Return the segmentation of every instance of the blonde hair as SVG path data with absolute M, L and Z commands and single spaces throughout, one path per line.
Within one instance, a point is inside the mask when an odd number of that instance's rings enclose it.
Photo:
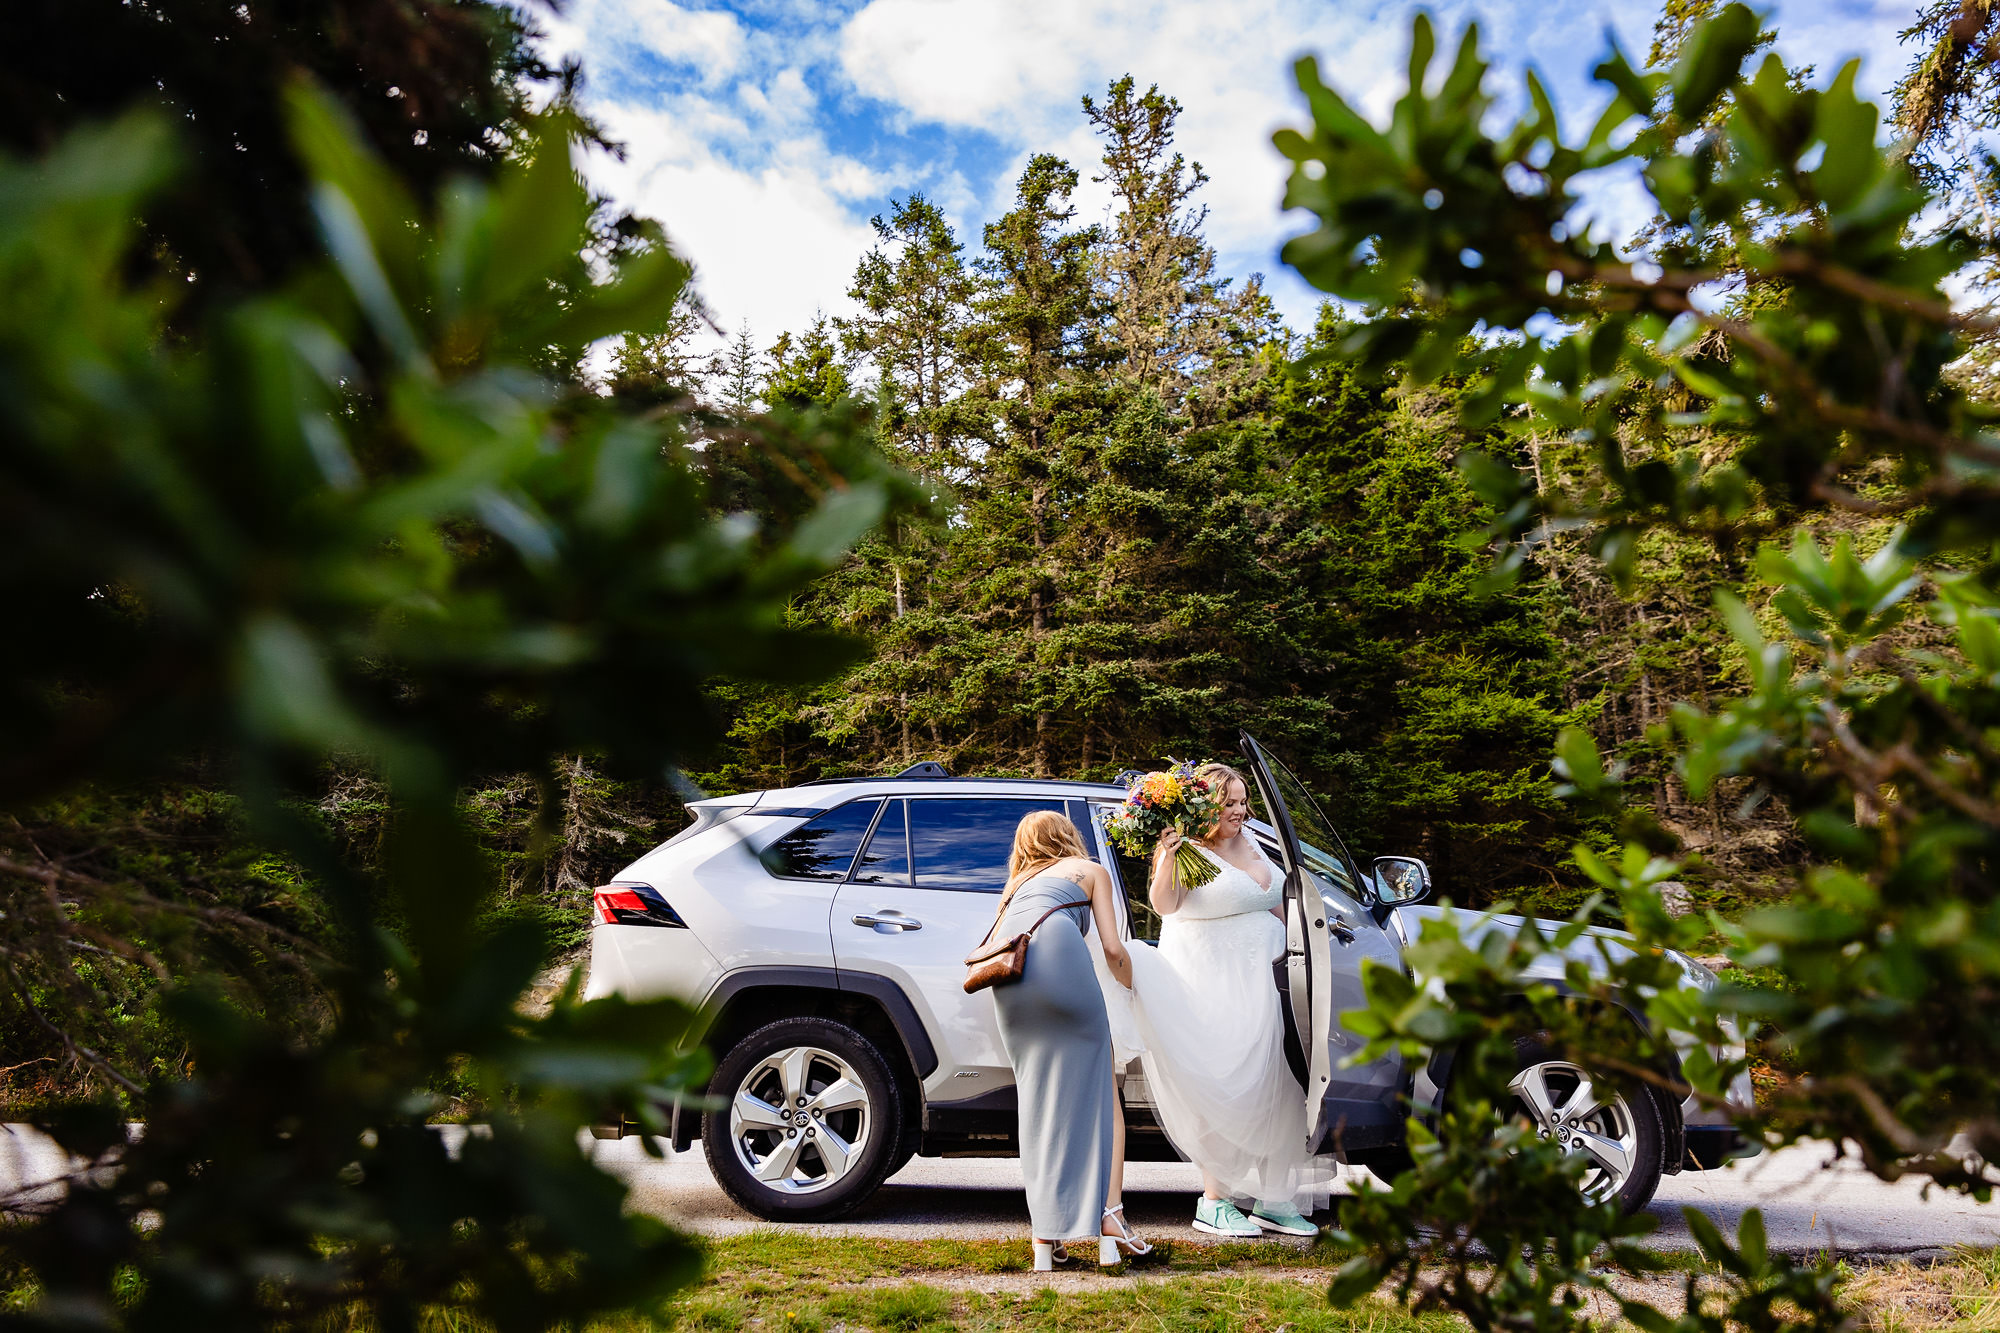
M 1076 827 L 1064 813 L 1039 809 L 1024 816 L 1017 828 L 1007 865 L 1008 876 L 1003 895 L 1003 902 L 1023 880 L 1047 866 L 1068 857 L 1089 859 L 1089 854 Z
M 1208 762 L 1196 769 L 1195 776 L 1209 784 L 1219 806 L 1226 801 L 1228 784 L 1231 780 L 1241 783 L 1245 788 L 1246 802 L 1253 787 L 1244 774 L 1229 765 L 1219 762 Z M 1202 836 L 1204 840 L 1215 832 L 1212 825 Z

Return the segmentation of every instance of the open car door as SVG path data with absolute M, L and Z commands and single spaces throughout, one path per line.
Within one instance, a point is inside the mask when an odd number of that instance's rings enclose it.
M 1365 1005 L 1361 974 L 1365 959 L 1402 969 L 1400 946 L 1376 919 L 1372 890 L 1329 820 L 1299 781 L 1245 731 L 1240 746 L 1279 841 L 1285 875 L 1286 991 L 1305 1056 L 1308 1150 L 1352 1160 L 1350 1155 L 1403 1141 L 1405 1079 L 1402 1056 L 1393 1054 L 1358 1065 L 1347 1061 L 1362 1043 L 1341 1025 L 1339 1013 Z

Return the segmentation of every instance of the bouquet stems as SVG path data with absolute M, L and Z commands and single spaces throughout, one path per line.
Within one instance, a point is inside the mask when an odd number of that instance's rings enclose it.
M 1203 855 L 1192 845 L 1191 840 L 1184 839 L 1175 851 L 1175 862 L 1180 883 L 1186 889 L 1205 885 L 1216 877 L 1218 870 L 1213 861 Z

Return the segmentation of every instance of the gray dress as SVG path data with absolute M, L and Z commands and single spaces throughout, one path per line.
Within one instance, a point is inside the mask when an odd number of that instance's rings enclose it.
M 1098 1236 L 1111 1168 L 1114 1101 L 1109 1023 L 1086 937 L 1091 921 L 1088 905 L 1052 915 L 1031 940 L 1021 981 L 993 988 L 1001 1040 L 1015 1072 L 1018 1098 L 1020 1157 L 1034 1237 L 1050 1241 Z M 1002 939 L 1026 929 L 1051 908 L 1088 897 L 1083 887 L 1058 875 L 1037 875 L 1018 887 L 992 938 Z

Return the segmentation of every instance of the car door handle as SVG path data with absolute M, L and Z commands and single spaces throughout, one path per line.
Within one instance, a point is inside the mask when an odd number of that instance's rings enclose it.
M 1352 944 L 1356 938 L 1356 933 L 1352 927 L 1338 918 L 1334 918 L 1330 924 L 1331 931 L 1342 944 Z
M 880 909 L 876 914 L 865 913 L 853 915 L 852 920 L 854 924 L 878 929 L 889 928 L 901 931 L 913 931 L 922 929 L 922 922 L 891 909 Z

